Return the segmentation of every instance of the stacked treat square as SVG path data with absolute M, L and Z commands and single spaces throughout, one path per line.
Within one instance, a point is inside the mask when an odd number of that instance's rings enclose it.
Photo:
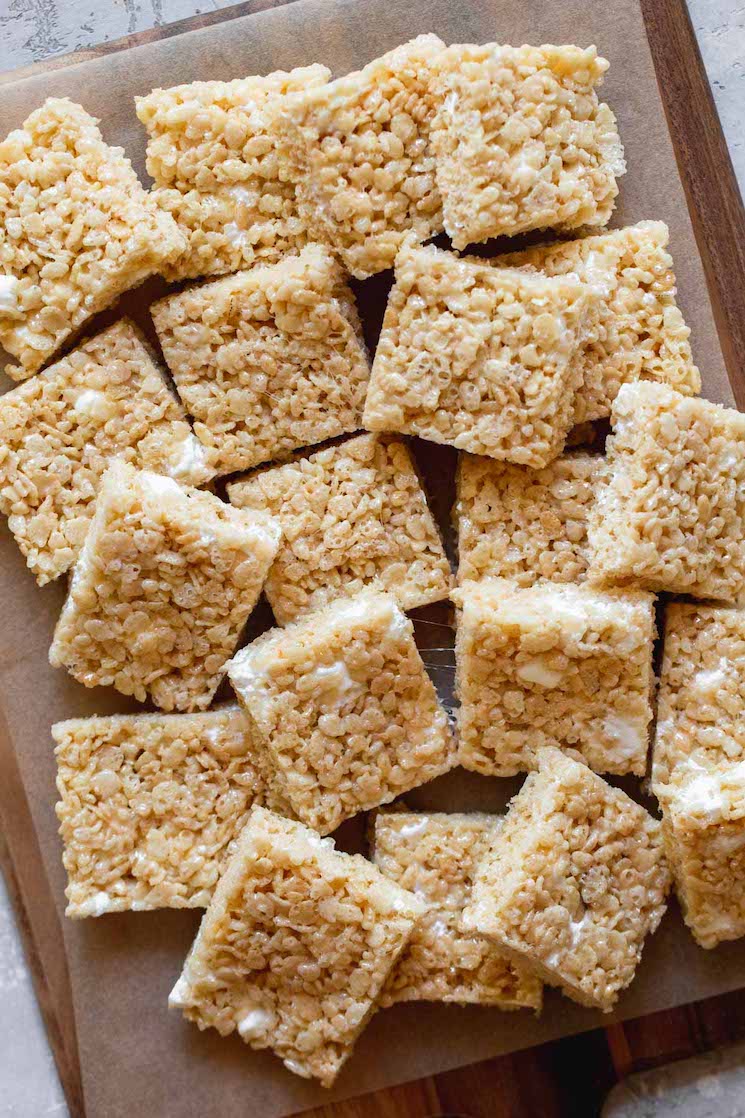
M 745 418 L 696 396 L 700 389 L 662 222 L 607 231 L 625 162 L 613 115 L 595 91 L 608 64 L 590 47 L 448 46 L 426 34 L 336 81 L 321 65 L 229 82 L 196 82 L 138 99 L 154 189 L 145 192 L 121 149 L 110 148 L 81 106 L 50 100 L 0 145 L 0 338 L 19 384 L 0 400 L 0 506 L 38 584 L 71 575 L 49 660 L 86 686 L 106 686 L 160 709 L 56 723 L 59 805 L 70 917 L 178 906 L 207 909 L 169 1003 L 199 1024 L 276 1051 L 290 1070 L 330 1085 L 376 1008 L 418 999 L 540 1010 L 545 982 L 586 1006 L 611 1010 L 663 915 L 672 870 L 689 928 L 705 948 L 745 933 L 745 619 Z M 413 812 L 398 798 L 459 765 L 491 779 L 529 774 L 505 815 Z M 407 611 L 451 599 L 456 608 L 456 727 L 430 679 Z M 408 436 L 458 448 L 455 579 Z M 94 315 L 155 273 L 175 282 L 204 278 L 151 304 L 155 336 L 123 319 L 81 341 Z M 371 366 L 348 273 L 360 281 L 391 267 L 395 277 Z M 663 821 L 600 775 L 645 777 L 653 737 L 651 780 Z M 330 832 L 367 811 L 370 859 L 336 850 Z M 538 230 L 555 239 L 529 248 L 501 244 L 485 258 L 458 254 L 469 245 Z M 263 591 L 277 625 L 245 645 L 242 634 Z M 664 637 L 659 696 L 652 664 L 658 625 Z M 603 455 L 597 420 L 612 427 Z M 446 232 L 450 249 L 423 243 Z

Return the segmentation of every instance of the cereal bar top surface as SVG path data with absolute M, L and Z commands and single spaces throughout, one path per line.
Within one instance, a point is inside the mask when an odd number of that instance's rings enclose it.
M 85 686 L 112 686 L 143 701 L 147 694 L 163 709 L 188 711 L 208 707 L 255 603 L 279 544 L 280 528 L 266 515 L 234 509 L 209 493 L 182 487 L 171 479 L 115 461 L 104 476 L 93 519 L 71 581 L 69 593 L 55 631 L 49 659 L 53 666 L 64 666 Z
M 309 244 L 298 255 L 190 289 L 156 303 L 151 311 L 165 356 L 184 404 L 195 420 L 195 429 L 222 473 L 246 469 L 312 443 L 320 442 L 358 429 L 370 370 L 354 298 L 337 263 L 326 248 Z
M 591 46 L 585 50 L 574 46 L 511 47 L 493 44 L 451 46 L 438 57 L 433 88 L 438 104 L 431 130 L 446 229 L 457 249 L 494 237 L 554 226 L 566 229 L 608 223 L 618 190 L 616 180 L 626 169 L 614 114 L 598 100 L 596 89 L 609 65 Z
M 183 246 L 183 239 L 172 219 L 158 208 L 143 188 L 122 149 L 106 145 L 94 119 L 70 100 L 50 98 L 0 144 L 0 260 L 0 344 L 18 362 L 5 367 L 9 376 L 20 381 L 37 371 L 86 320 L 165 265 Z
M 203 1028 L 214 1027 L 224 1036 L 235 1030 L 252 1048 L 272 1048 L 289 1070 L 303 1077 L 314 1077 L 329 1087 L 375 1008 L 383 982 L 425 908 L 418 899 L 385 877 L 364 858 L 335 851 L 331 839 L 324 840 L 308 828 L 257 807 L 252 810 L 235 854 L 219 883 L 169 1003 Z
M 263 783 L 254 763 L 248 724 L 239 707 L 234 705 L 203 713 L 174 715 L 145 714 L 75 719 L 53 725 L 52 734 L 56 743 L 57 783 L 60 799 L 56 807 L 64 848 L 63 861 L 69 877 L 67 915 L 81 917 L 116 911 L 174 907 L 205 907 L 251 807 L 263 794 Z
M 374 435 L 363 435 L 229 485 L 230 501 L 239 507 L 263 510 L 278 518 L 284 535 L 264 590 L 279 624 L 287 623 L 342 596 L 352 596 L 373 583 L 392 593 L 403 608 L 409 609 L 446 598 L 451 584 L 450 568 L 410 452 L 402 441 Z

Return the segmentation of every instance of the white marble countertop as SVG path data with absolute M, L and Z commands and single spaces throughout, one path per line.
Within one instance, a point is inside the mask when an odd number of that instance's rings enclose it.
M 88 47 L 155 26 L 166 24 L 198 13 L 230 6 L 222 0 L 116 0 L 102 4 L 94 0 L 0 0 L 0 73 L 53 56 Z M 24 961 L 7 895 L 0 880 L 0 1105 L 0 1118 L 43 1118 L 48 1115 L 63 1117 L 67 1112 Z M 745 6 L 742 0 L 687 0 L 741 189 L 745 194 Z M 677 1102 L 677 1115 L 696 1118 L 697 1111 Z

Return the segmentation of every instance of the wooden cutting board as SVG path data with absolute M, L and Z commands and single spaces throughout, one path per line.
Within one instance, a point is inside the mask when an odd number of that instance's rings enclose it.
M 481 1118 L 525 1118 L 596 1113 L 607 1090 L 618 1078 L 639 1067 L 677 1058 L 745 1036 L 745 999 L 731 993 L 691 1006 L 669 1011 L 450 1072 L 309 1112 L 319 1118 L 427 1118 L 447 1114 Z M 741 294 L 745 287 L 745 213 L 684 0 L 642 0 L 646 28 L 712 300 L 727 370 L 739 408 L 745 408 L 745 375 L 739 359 L 745 352 L 745 315 L 741 308 Z M 60 927 L 16 763 L 6 735 L 0 734 L 0 860 L 8 881 L 35 986 L 71 1114 L 76 1118 L 85 1114 L 73 1010 Z M 251 0 L 217 12 L 211 12 L 0 77 L 0 82 L 59 68 L 276 6 L 293 0 Z

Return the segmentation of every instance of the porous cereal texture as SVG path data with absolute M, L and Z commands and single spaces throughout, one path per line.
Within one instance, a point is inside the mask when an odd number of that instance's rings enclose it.
M 610 786 L 582 764 L 553 748 L 539 750 L 537 772 L 531 773 L 510 805 L 503 827 L 476 875 L 471 902 L 464 911 L 463 928 L 486 935 L 506 954 L 531 967 L 536 975 L 583 1005 L 610 1012 L 621 990 L 632 982 L 646 936 L 655 931 L 665 910 L 670 877 L 664 855 L 660 824 L 626 794 Z
M 121 294 L 160 270 L 183 248 L 183 239 L 171 217 L 160 211 L 142 187 L 123 150 L 105 144 L 94 118 L 68 99 L 50 98 L 0 144 L 0 345 L 16 360 L 4 370 L 14 379 L 21 381 L 37 371 L 89 318 L 112 303 Z
M 460 455 L 457 477 L 457 497 L 454 510 L 459 552 L 458 584 L 488 576 L 502 576 L 526 587 L 541 579 L 564 583 L 576 583 L 584 580 L 587 566 L 587 520 L 602 462 L 598 455 L 573 453 L 561 455 L 543 469 L 538 470 L 468 454 Z
M 572 276 L 548 277 L 515 269 L 498 268 L 431 247 L 417 247 L 407 243 L 397 257 L 395 276 L 374 361 L 364 414 L 367 429 L 406 432 L 475 453 L 539 468 L 560 454 L 572 423 L 575 393 L 582 375 L 574 359 L 585 318 L 587 286 Z
M 208 707 L 261 590 L 279 542 L 280 528 L 269 516 L 233 509 L 211 494 L 180 486 L 172 479 L 116 461 L 102 479 L 93 519 L 75 569 L 49 654 L 51 666 L 64 667 L 84 686 L 110 686 L 143 702 L 148 694 L 161 709 L 191 711 Z
M 151 308 L 163 351 L 182 400 L 195 421 L 196 434 L 209 449 L 220 472 L 236 472 L 276 458 L 301 447 L 358 430 L 370 371 L 354 298 L 337 263 L 325 248 L 312 245 L 276 264 L 259 267 L 165 298 Z
M 398 811 L 376 813 L 372 857 L 381 872 L 428 904 L 428 911 L 417 926 L 386 984 L 380 1002 L 385 1006 L 400 1001 L 422 1000 L 491 1005 L 504 1009 L 541 1008 L 542 984 L 524 967 L 507 960 L 489 941 L 480 936 L 461 932 L 458 925 L 465 905 L 470 898 L 474 875 L 503 822 L 499 817 L 480 814 L 426 814 Z
M 459 761 L 465 768 L 485 774 L 510 775 L 533 768 L 537 750 L 544 745 L 570 749 L 597 772 L 645 774 L 653 681 L 654 597 L 642 592 L 595 591 L 585 586 L 541 583 L 525 588 L 503 579 L 491 578 L 464 584 L 451 594 L 459 609 L 456 643 L 456 690 L 461 703 L 458 713 Z
M 539 246 L 496 259 L 493 263 L 516 267 L 530 267 L 554 276 L 572 273 L 591 286 L 596 296 L 591 305 L 587 330 L 577 358 L 582 368 L 583 382 L 575 401 L 575 424 L 606 417 L 622 384 L 641 379 L 666 383 L 685 395 L 696 395 L 702 386 L 699 372 L 693 361 L 689 341 L 690 331 L 676 302 L 676 280 L 667 246 L 670 232 L 663 222 L 645 221 L 626 228 L 553 245 Z
M 254 808 L 204 917 L 182 973 L 169 998 L 169 1007 L 179 1009 L 202 1030 L 212 1026 L 223 1036 L 235 1031 L 254 1049 L 271 1048 L 291 1072 L 330 1087 L 376 1007 L 377 998 L 387 976 L 425 909 L 419 900 L 382 875 L 378 869 L 363 858 L 335 851 L 333 841 L 260 807 Z
M 608 439 L 606 466 L 591 513 L 588 531 L 590 555 L 588 577 L 596 585 L 627 586 L 689 594 L 695 597 L 736 601 L 745 586 L 745 415 L 705 400 L 685 397 L 663 384 L 639 382 L 622 386 L 612 410 L 613 435 Z
M 426 673 L 414 640 L 413 626 L 391 595 L 365 590 L 353 598 L 339 600 L 284 629 L 271 631 L 241 650 L 228 665 L 229 679 L 251 722 L 257 744 L 274 771 L 277 784 L 297 818 L 324 834 L 333 831 L 345 818 L 388 802 L 454 767 L 454 749 L 447 716 Z
M 497 236 L 556 226 L 567 229 L 608 224 L 618 190 L 616 180 L 626 169 L 615 118 L 608 106 L 598 101 L 596 89 L 608 67 L 607 60 L 598 57 L 594 47 L 583 49 L 573 46 L 510 47 L 493 43 L 484 45 L 453 45 L 437 58 L 433 91 L 439 104 L 430 129 L 437 170 L 436 181 L 442 198 L 445 227 L 456 249 Z
M 66 357 L 0 398 L 0 509 L 40 586 L 68 570 L 78 556 L 93 513 L 96 494 L 104 471 L 115 457 L 170 475 L 189 484 L 200 485 L 210 480 L 214 472 L 207 452 L 192 431 L 184 413 L 138 331 L 129 321 L 121 321 L 79 346 Z
M 261 800 L 264 785 L 254 764 L 248 723 L 235 704 L 200 714 L 145 714 L 73 719 L 51 727 L 56 746 L 58 802 L 56 809 L 64 845 L 63 862 L 68 875 L 66 915 L 74 917 L 97 916 L 110 912 L 161 908 L 206 907 L 225 864 L 244 825 L 252 804 Z
M 421 243 L 442 230 L 441 202 L 435 184 L 434 158 L 429 147 L 429 126 L 436 107 L 431 88 L 432 68 L 444 45 L 435 35 L 427 34 L 405 43 L 353 73 L 289 99 L 276 116 L 286 177 L 296 181 L 301 215 L 314 239 L 330 244 L 353 275 L 363 278 L 393 266 L 398 248 L 407 232 Z
M 363 435 L 279 467 L 266 470 L 228 486 L 230 501 L 239 507 L 267 511 L 282 524 L 282 541 L 264 589 L 278 623 L 283 625 L 342 596 L 348 597 L 373 584 L 391 593 L 405 610 L 446 598 L 451 585 L 450 568 L 410 452 L 403 442 L 374 435 Z
M 280 169 L 277 138 L 272 125 L 273 116 L 291 93 L 325 83 L 330 71 L 318 64 L 286 71 L 228 81 L 195 82 L 166 89 L 155 89 L 148 96 L 136 98 L 137 115 L 148 131 L 147 170 L 155 182 L 154 198 L 163 211 L 172 215 L 186 239 L 186 248 L 167 270 L 168 278 L 177 279 L 233 272 L 261 262 L 276 262 L 283 253 L 301 248 L 308 240 L 305 224 L 298 211 L 295 184 Z

